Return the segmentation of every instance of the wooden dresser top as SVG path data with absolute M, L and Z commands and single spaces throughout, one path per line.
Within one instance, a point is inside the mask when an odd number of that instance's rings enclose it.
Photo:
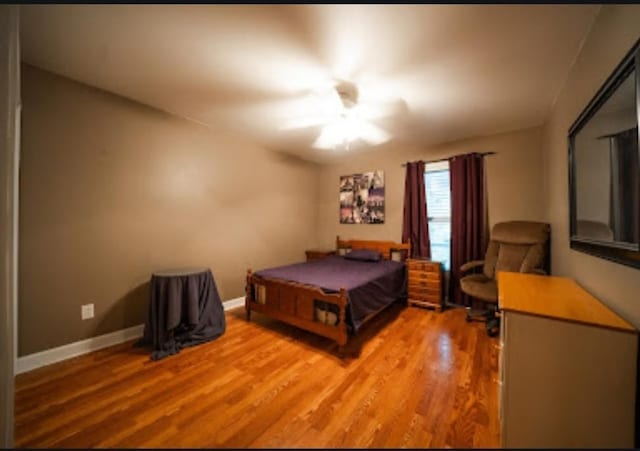
M 499 272 L 498 278 L 499 306 L 501 310 L 510 311 L 575 322 L 633 332 L 638 332 L 634 327 L 582 288 L 573 279 L 553 276 L 546 276 L 508 272 Z

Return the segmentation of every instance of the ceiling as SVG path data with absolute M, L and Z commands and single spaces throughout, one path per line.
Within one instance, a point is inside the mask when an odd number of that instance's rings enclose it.
M 21 6 L 21 49 L 24 62 L 217 128 L 234 129 L 266 147 L 315 161 L 335 159 L 337 152 L 311 148 L 320 130 L 318 126 L 294 130 L 283 128 L 281 123 L 307 111 L 310 92 L 335 78 L 353 81 L 371 101 L 393 101 L 404 106 L 391 116 L 375 121 L 398 141 L 424 146 L 541 125 L 545 120 L 600 6 L 596 5 L 29 5 Z

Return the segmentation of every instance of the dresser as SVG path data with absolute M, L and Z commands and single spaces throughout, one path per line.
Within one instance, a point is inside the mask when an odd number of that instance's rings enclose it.
M 310 250 L 305 250 L 306 256 L 306 261 L 311 261 L 321 259 L 331 255 L 333 255 L 337 252 L 334 250 L 319 250 L 314 249 Z
M 409 258 L 406 261 L 408 276 L 408 283 L 407 298 L 409 305 L 414 305 L 433 308 L 437 311 L 441 311 L 443 307 L 442 284 L 442 263 L 429 260 Z
M 501 446 L 507 448 L 633 448 L 638 340 L 636 329 L 569 278 L 500 272 L 498 276 L 499 307 L 502 313 L 499 362 L 499 411 L 501 431 Z

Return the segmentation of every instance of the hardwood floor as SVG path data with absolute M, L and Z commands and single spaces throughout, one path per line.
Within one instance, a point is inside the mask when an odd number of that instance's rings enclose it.
M 482 323 L 466 323 L 462 308 L 439 313 L 416 307 L 393 306 L 369 323 L 348 343 L 347 350 L 359 357 L 338 358 L 336 343 L 256 314 L 246 323 L 243 308 L 227 312 L 227 332 L 216 341 L 183 350 L 178 354 L 156 362 L 150 360 L 147 350 L 132 347 L 130 342 L 19 375 L 16 380 L 16 447 L 236 447 L 297 447 L 333 448 L 359 447 L 392 448 L 499 447 L 497 391 L 497 339 L 488 337 Z

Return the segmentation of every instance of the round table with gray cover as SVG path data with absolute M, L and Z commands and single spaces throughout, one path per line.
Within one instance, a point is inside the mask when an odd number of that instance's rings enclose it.
M 226 328 L 224 312 L 212 272 L 209 268 L 180 268 L 153 272 L 150 282 L 150 294 L 148 316 L 145 324 L 143 337 L 136 345 L 152 347 L 151 360 L 158 360 L 170 355 L 178 353 L 180 349 L 210 341 L 222 335 Z

